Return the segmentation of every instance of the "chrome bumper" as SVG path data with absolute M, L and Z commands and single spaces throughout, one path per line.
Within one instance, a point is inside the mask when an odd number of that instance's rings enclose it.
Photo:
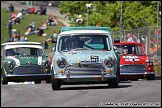
M 63 75 L 59 74 L 61 75 L 55 74 L 54 77 L 56 79 L 67 79 L 65 80 L 70 81 L 70 79 L 83 79 L 90 78 L 94 78 L 99 79 L 100 77 L 102 81 L 109 79 L 116 78 L 116 74 L 109 74 L 105 72 L 101 72 L 103 73 L 100 75 L 74 75 L 70 74 L 70 71 L 65 71 L 65 74 Z
M 120 75 L 145 75 L 156 74 L 154 72 L 150 72 L 138 73 L 132 73 L 126 72 L 128 73 L 120 73 Z

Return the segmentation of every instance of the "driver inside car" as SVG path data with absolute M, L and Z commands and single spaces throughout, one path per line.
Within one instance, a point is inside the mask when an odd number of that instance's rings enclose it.
M 15 53 L 13 49 L 7 49 L 6 52 L 6 56 L 15 56 Z

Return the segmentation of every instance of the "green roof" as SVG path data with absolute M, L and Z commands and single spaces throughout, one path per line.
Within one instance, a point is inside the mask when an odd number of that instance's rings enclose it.
M 110 28 L 106 27 L 102 27 L 90 26 L 82 26 L 78 27 L 67 27 L 61 28 L 60 32 L 68 31 L 75 30 L 102 30 L 107 31 L 107 29 L 110 33 Z

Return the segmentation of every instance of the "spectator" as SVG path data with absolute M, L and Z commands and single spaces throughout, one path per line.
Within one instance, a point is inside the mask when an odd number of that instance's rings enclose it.
M 43 29 L 43 30 L 47 29 L 47 25 L 45 21 L 43 20 L 42 22 L 41 29 Z
M 40 13 L 43 8 L 43 5 L 40 5 L 40 6 L 36 12 L 35 13 L 36 15 L 39 11 Z
M 40 30 L 36 33 L 38 37 L 39 36 L 43 36 L 42 35 L 44 32 L 43 28 L 42 30 L 41 27 L 39 27 L 38 30 Z
M 55 30 L 53 34 L 54 35 L 51 35 L 49 39 L 46 40 L 46 42 L 50 42 L 51 41 L 53 43 L 57 41 L 57 34 Z
M 20 34 L 16 32 L 14 38 L 14 42 L 19 42 L 20 38 Z
M 52 25 L 53 19 L 52 15 L 50 14 L 49 13 L 47 21 L 46 20 L 46 24 L 49 25 L 47 26 Z
M 8 31 L 9 37 L 9 38 L 13 37 L 11 36 L 12 28 L 12 22 L 13 21 L 9 20 L 9 24 L 7 24 Z
M 7 42 L 14 42 L 14 40 L 17 34 L 16 32 L 13 32 L 11 36 L 12 37 L 8 39 Z
M 10 5 L 7 9 L 6 12 L 13 12 L 14 11 L 14 7 L 11 3 Z
M 54 17 L 53 22 L 54 23 L 51 25 L 56 26 L 58 25 L 58 21 L 56 17 Z
M 7 20 L 11 20 L 16 17 L 16 13 L 13 11 L 10 18 L 5 19 Z
M 29 23 L 29 24 L 26 28 L 27 31 L 30 27 L 32 31 L 35 26 L 35 22 L 33 21 L 30 22 L 32 23 Z
M 128 33 L 127 36 L 127 42 L 133 42 L 133 39 L 130 33 Z
M 19 42 L 25 42 L 26 40 L 25 41 L 25 36 L 22 34 L 20 38 Z
M 45 44 L 45 49 L 48 49 L 48 43 L 46 43 L 52 41 L 50 42 L 55 43 L 57 40 L 57 34 L 55 30 L 53 34 L 54 35 L 51 35 L 49 39 L 43 41 L 44 46 Z
M 40 15 L 46 15 L 46 7 L 42 5 L 42 9 L 40 11 Z
M 33 26 L 32 28 L 32 23 L 31 23 L 26 27 L 27 31 L 25 33 L 26 36 L 29 35 L 32 30 Z
M 134 32 L 132 39 L 133 39 L 133 42 L 139 42 L 139 40 Z
M 33 7 L 30 8 L 28 13 L 31 14 L 35 12 L 35 8 Z
M 31 23 L 33 28 L 35 28 L 35 22 L 33 20 Z
M 12 19 L 15 23 L 16 24 L 20 23 L 21 18 L 22 20 L 22 15 L 21 11 L 19 11 L 15 18 Z

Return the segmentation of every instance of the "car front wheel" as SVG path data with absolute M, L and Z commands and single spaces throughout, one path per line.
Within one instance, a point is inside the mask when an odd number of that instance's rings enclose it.
M 35 80 L 34 83 L 37 84 L 41 84 L 41 80 Z
M 7 85 L 8 83 L 8 79 L 5 74 L 4 70 L 1 70 L 1 84 L 3 85 Z
M 51 83 L 51 78 L 47 78 L 49 79 L 46 79 L 46 83 Z
M 115 79 L 109 79 L 108 81 L 108 85 L 112 88 L 117 88 L 118 86 L 118 78 L 113 78 Z
M 53 90 L 59 90 L 61 86 L 61 84 L 59 80 L 55 79 L 54 78 L 54 73 L 52 68 L 51 72 L 52 70 L 51 74 L 52 72 L 51 79 L 51 85 Z
M 147 78 L 147 80 L 155 80 L 155 74 L 151 75 L 150 74 Z

